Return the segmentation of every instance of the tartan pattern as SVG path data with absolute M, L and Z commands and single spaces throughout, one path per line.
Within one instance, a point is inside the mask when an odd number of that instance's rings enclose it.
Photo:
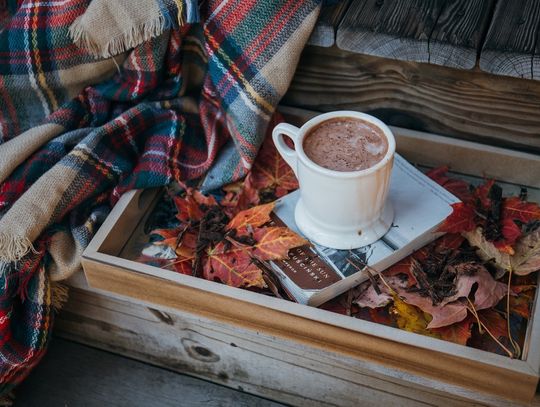
M 0 10 L 0 152 L 3 144 L 16 140 L 19 134 L 42 123 L 53 123 L 61 126 L 58 135 L 33 152 L 0 184 L 0 236 L 3 222 L 10 218 L 14 208 L 22 202 L 39 202 L 42 196 L 35 196 L 35 190 L 44 191 L 48 185 L 56 185 L 46 200 L 48 206 L 37 222 L 32 220 L 33 213 L 27 212 L 29 219 L 15 219 L 33 226 L 31 239 L 36 249 L 17 262 L 0 264 L 2 290 L 0 308 L 0 394 L 4 394 L 23 380 L 45 351 L 53 320 L 50 280 L 61 267 L 58 260 L 62 256 L 54 251 L 61 236 L 72 236 L 73 243 L 61 249 L 79 253 L 87 244 L 108 210 L 107 202 L 114 204 L 121 194 L 130 189 L 163 186 L 174 180 L 187 180 L 202 177 L 211 169 L 204 182 L 207 189 L 241 178 L 250 169 L 277 104 L 285 90 L 275 84 L 290 81 L 301 49 L 311 31 L 319 6 L 318 0 L 281 0 L 277 1 L 233 0 L 204 2 L 201 13 L 204 24 L 195 24 L 200 15 L 196 0 L 182 2 L 183 25 L 178 27 L 179 0 L 155 0 L 169 17 L 169 29 L 129 51 L 124 59 L 96 59 L 88 52 L 73 45 L 68 35 L 69 26 L 86 10 L 89 0 L 61 0 L 47 2 L 24 0 L 9 2 L 8 11 Z M 273 60 L 301 29 L 306 32 L 294 40 L 296 47 L 287 51 L 288 61 Z M 85 66 L 100 70 L 100 74 L 65 83 Z M 273 66 L 277 63 L 287 64 L 287 73 L 277 70 L 284 78 L 272 78 Z

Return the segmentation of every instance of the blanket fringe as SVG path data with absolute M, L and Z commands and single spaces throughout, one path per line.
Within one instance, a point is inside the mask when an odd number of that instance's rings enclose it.
M 30 252 L 37 253 L 35 249 L 31 240 L 25 237 L 15 237 L 11 235 L 4 233 L 0 233 L 0 262 L 4 262 L 8 263 L 17 261 L 21 259 Z
M 139 45 L 144 42 L 149 40 L 162 34 L 166 29 L 170 27 L 170 23 L 166 17 L 161 14 L 155 18 L 136 26 L 132 26 L 128 31 L 109 39 L 106 43 L 102 44 L 95 41 L 91 34 L 92 27 L 88 27 L 84 22 L 84 14 L 76 19 L 69 29 L 69 34 L 75 44 L 81 48 L 85 49 L 96 58 L 100 57 L 107 58 L 120 54 Z
M 69 296 L 69 290 L 67 286 L 61 283 L 57 282 L 51 282 L 51 288 L 52 306 L 55 311 L 59 311 L 64 305 L 67 301 Z

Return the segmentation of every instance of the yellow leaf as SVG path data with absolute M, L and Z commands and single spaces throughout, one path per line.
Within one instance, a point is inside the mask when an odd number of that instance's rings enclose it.
M 393 294 L 394 302 L 390 309 L 390 312 L 394 317 L 399 328 L 407 331 L 438 338 L 441 336 L 426 329 L 432 317 L 429 314 L 425 313 L 418 308 L 412 305 L 410 305 L 401 300 L 396 294 Z

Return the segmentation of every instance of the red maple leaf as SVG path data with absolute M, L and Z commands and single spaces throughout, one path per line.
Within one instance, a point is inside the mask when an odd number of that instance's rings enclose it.
M 521 228 L 511 219 L 507 217 L 502 220 L 500 226 L 503 239 L 493 242 L 494 245 L 499 251 L 513 255 L 515 251 L 512 246 L 522 235 Z
M 224 187 L 226 194 L 221 204 L 226 210 L 227 214 L 234 216 L 238 211 L 247 209 L 252 206 L 275 200 L 298 188 L 298 182 L 293 170 L 282 157 L 277 150 L 272 139 L 270 130 L 282 120 L 280 116 L 276 115 L 269 127 L 269 131 L 263 143 L 252 168 L 250 172 L 242 182 L 238 182 Z
M 251 174 L 251 180 L 253 188 L 260 190 L 270 189 L 274 191 L 276 199 L 282 196 L 290 191 L 298 188 L 298 182 L 292 169 L 285 161 L 277 150 L 273 142 L 271 137 L 267 137 L 263 143 L 253 167 Z
M 502 212 L 502 219 L 508 219 L 517 220 L 525 224 L 531 221 L 540 219 L 540 206 L 533 202 L 522 201 L 519 197 L 511 197 L 505 199 L 503 203 Z
M 459 233 L 463 232 L 472 231 L 476 226 L 476 216 L 474 208 L 462 202 L 452 204 L 453 212 L 447 217 L 443 223 L 439 228 L 439 231 L 443 232 L 452 233 Z
M 174 202 L 177 209 L 177 213 L 176 217 L 182 222 L 189 222 L 191 221 L 196 222 L 200 220 L 204 214 L 203 210 L 200 208 L 199 204 L 192 195 L 187 195 L 184 197 L 174 197 Z
M 441 327 L 437 328 L 432 328 L 431 331 L 438 334 L 441 339 L 463 345 L 466 345 L 468 341 L 472 334 L 472 327 L 475 321 L 474 317 L 469 314 L 468 317 L 461 321 L 448 326 Z
M 253 262 L 250 255 L 251 250 L 249 247 L 245 248 L 240 248 L 236 247 L 232 250 L 227 250 L 224 243 L 220 242 L 216 247 L 212 248 L 207 251 L 207 257 L 203 269 L 203 276 L 210 281 L 219 281 L 233 287 L 265 287 L 265 283 L 261 271 Z
M 491 204 L 491 199 L 489 198 L 489 194 L 491 189 L 496 182 L 493 180 L 487 180 L 485 183 L 477 187 L 474 191 L 474 196 L 480 204 L 482 208 L 486 209 L 486 210 L 490 208 Z
M 447 173 L 449 169 L 447 165 L 442 167 L 434 168 L 426 173 L 426 175 L 464 202 L 468 202 L 472 200 L 472 194 L 470 189 L 469 184 L 462 180 L 457 179 L 448 177 Z
M 438 252 L 442 251 L 452 249 L 452 250 L 457 249 L 462 245 L 465 239 L 461 234 L 457 233 L 448 233 L 436 240 L 435 244 Z

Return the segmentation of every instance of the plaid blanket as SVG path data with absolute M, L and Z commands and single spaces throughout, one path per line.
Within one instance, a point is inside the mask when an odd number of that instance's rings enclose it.
M 54 0 L 0 1 L 0 272 L 0 394 L 5 394 L 23 379 L 44 354 L 53 322 L 53 306 L 66 296 L 59 283 L 80 267 L 80 255 L 109 209 L 125 190 L 161 186 L 174 181 L 204 177 L 204 188 L 214 188 L 242 177 L 250 169 L 276 105 L 288 87 L 301 50 L 311 32 L 319 10 L 318 0 L 228 0 L 203 2 L 200 11 L 195 0 Z

